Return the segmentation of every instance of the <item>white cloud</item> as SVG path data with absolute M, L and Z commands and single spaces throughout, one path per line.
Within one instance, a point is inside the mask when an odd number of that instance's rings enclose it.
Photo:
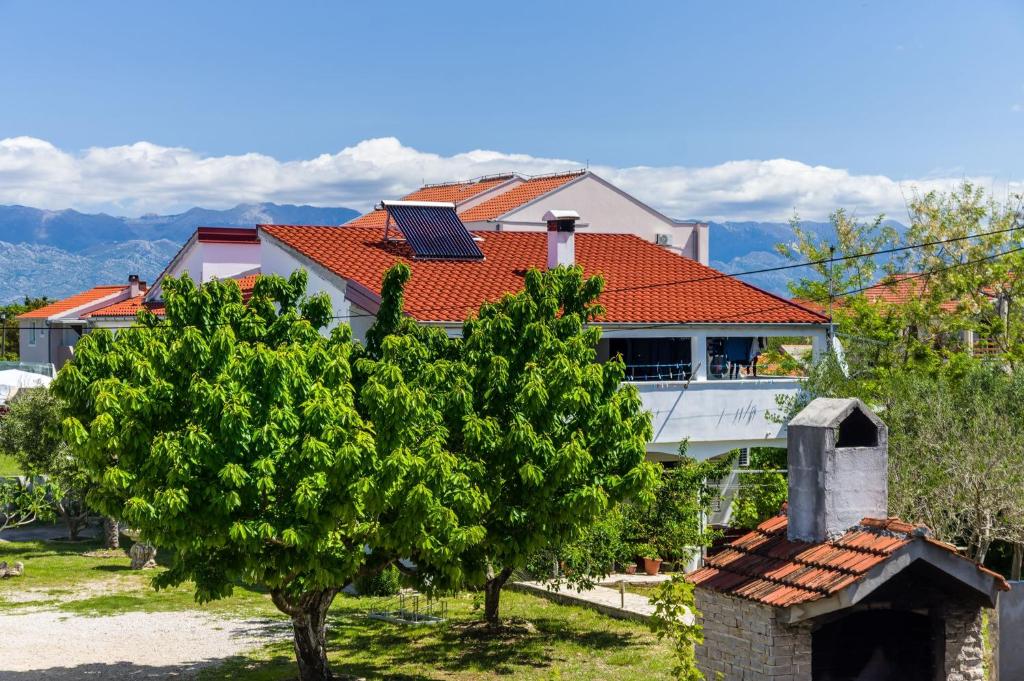
M 205 156 L 185 148 L 159 146 L 145 141 L 126 146 L 96 147 L 72 154 L 44 140 L 28 137 L 0 139 L 0 203 L 16 203 L 50 209 L 73 208 L 84 211 L 104 211 L 127 215 L 176 212 L 195 205 L 219 209 L 242 203 L 265 201 L 346 206 L 364 210 L 380 199 L 402 195 L 423 183 L 467 178 L 513 170 L 529 175 L 580 168 L 579 161 L 479 150 L 444 156 L 406 147 L 393 137 L 367 140 L 333 154 L 324 154 L 307 160 L 283 161 L 259 153 L 225 156 Z M 866 216 L 882 212 L 896 219 L 905 218 L 905 198 L 917 191 L 951 188 L 964 179 L 963 175 L 898 180 L 881 175 L 854 175 L 845 170 L 784 159 L 732 161 L 709 167 L 593 167 L 595 172 L 675 218 L 786 220 L 796 211 L 805 219 L 821 219 L 840 206 Z M 986 177 L 970 178 L 999 193 L 1024 190 L 1022 182 L 1002 183 Z

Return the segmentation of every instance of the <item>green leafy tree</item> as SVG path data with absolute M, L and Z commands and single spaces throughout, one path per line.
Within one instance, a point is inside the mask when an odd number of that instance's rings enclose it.
M 17 361 L 19 357 L 19 326 L 17 318 L 20 315 L 46 305 L 53 301 L 45 297 L 39 297 L 31 298 L 26 296 L 22 303 L 16 303 L 0 306 L 0 361 Z
M 48 490 L 46 485 L 27 485 L 14 478 L 0 479 L 0 532 L 6 529 L 29 524 L 38 520 L 48 520 L 52 518 L 52 507 L 48 499 Z
M 637 545 L 634 552 L 654 554 L 643 557 L 671 560 L 689 560 L 694 552 L 710 545 L 720 533 L 705 522 L 721 495 L 717 482 L 728 474 L 732 467 L 732 457 L 723 457 L 701 461 L 686 456 L 685 444 L 680 450 L 681 460 L 671 467 L 665 469 L 656 484 L 652 497 L 646 502 L 635 501 L 626 505 L 628 522 L 627 533 Z
M 436 588 L 462 580 L 456 557 L 484 537 L 481 529 L 462 525 L 459 518 L 481 507 L 458 458 L 444 447 L 443 426 L 425 388 L 402 376 L 399 342 L 385 342 L 383 360 L 362 357 L 358 391 L 353 377 L 350 328 L 337 326 L 326 337 L 320 333 L 330 320 L 331 303 L 325 295 L 305 296 L 306 273 L 297 271 L 287 280 L 277 276 L 260 277 L 247 304 L 234 281 L 215 281 L 198 288 L 189 278 L 165 280 L 166 322 L 143 311 L 136 325 L 115 335 L 100 329 L 80 340 L 74 360 L 62 370 L 53 388 L 67 403 L 66 438 L 88 467 L 98 487 L 89 498 L 104 512 L 124 520 L 169 554 L 170 568 L 155 578 L 157 588 L 193 580 L 199 602 L 227 596 L 238 583 L 266 587 L 275 605 L 291 618 L 299 676 L 304 681 L 330 678 L 325 637 L 327 611 L 337 592 L 355 578 L 376 573 L 403 556 L 430 566 Z
M 48 492 L 55 512 L 67 528 L 69 539 L 75 540 L 87 525 L 89 510 L 86 504 L 86 497 L 92 486 L 86 470 L 64 441 L 61 429 L 63 414 L 61 402 L 47 389 L 31 389 L 19 392 L 9 407 L 9 412 L 0 421 L 0 450 L 12 454 L 25 472 L 34 476 L 46 476 Z
M 484 571 L 484 617 L 491 626 L 500 625 L 500 591 L 514 571 L 525 566 L 533 555 L 577 540 L 590 525 L 624 499 L 648 497 L 656 479 L 655 466 L 645 461 L 646 445 L 651 435 L 651 422 L 634 387 L 623 384 L 624 366 L 618 359 L 604 364 L 597 362 L 598 327 L 588 324 L 602 312 L 596 302 L 604 283 L 599 277 L 585 278 L 579 268 L 561 268 L 550 272 L 528 271 L 523 291 L 482 307 L 478 315 L 464 323 L 462 340 L 457 343 L 457 352 L 468 375 L 469 403 L 459 421 L 450 423 L 452 447 L 471 464 L 476 483 L 489 502 L 480 519 L 486 534 L 462 555 L 466 570 Z
M 750 468 L 756 472 L 741 472 L 739 479 L 739 489 L 733 501 L 731 525 L 742 528 L 753 528 L 765 520 L 779 513 L 788 496 L 788 480 L 783 472 L 787 465 L 787 453 L 785 449 L 771 448 L 752 448 L 750 452 Z

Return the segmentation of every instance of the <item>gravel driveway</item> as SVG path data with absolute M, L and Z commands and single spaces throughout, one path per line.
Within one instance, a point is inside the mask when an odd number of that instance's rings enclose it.
M 89 617 L 45 610 L 20 614 L 0 615 L 0 681 L 50 681 L 191 678 L 197 670 L 260 646 L 272 639 L 291 635 L 287 622 L 264 620 L 224 620 L 193 612 L 132 612 L 113 616 Z

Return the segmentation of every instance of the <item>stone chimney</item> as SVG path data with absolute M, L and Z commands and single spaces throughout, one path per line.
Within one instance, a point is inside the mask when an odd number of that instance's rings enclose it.
M 858 399 L 816 398 L 788 423 L 788 535 L 791 540 L 821 542 L 834 538 L 859 523 L 864 517 L 887 518 L 887 426 Z
M 576 222 L 581 218 L 576 211 L 568 210 L 548 210 L 543 217 L 547 224 L 547 268 L 551 270 L 559 266 L 573 266 L 575 262 L 575 236 Z
M 141 289 L 142 283 L 138 274 L 129 274 L 128 279 L 129 297 L 134 298 L 141 294 Z

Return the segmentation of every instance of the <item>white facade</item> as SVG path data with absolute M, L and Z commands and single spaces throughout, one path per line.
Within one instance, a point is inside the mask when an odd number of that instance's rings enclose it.
M 670 250 L 707 265 L 709 261 L 708 225 L 704 223 L 674 221 L 622 191 L 594 174 L 588 172 L 558 188 L 491 221 L 466 222 L 467 228 L 477 230 L 542 231 L 547 227 L 542 218 L 546 211 L 563 209 L 576 211 L 581 215 L 576 227 L 583 233 L 633 233 L 655 244 L 660 234 Z M 463 212 L 501 192 L 496 189 L 459 205 L 459 213 Z M 504 192 L 508 186 L 504 184 L 499 189 Z
M 164 277 L 179 277 L 186 273 L 197 283 L 206 283 L 215 278 L 225 279 L 256 272 L 260 266 L 260 243 L 233 243 L 207 242 L 198 240 L 194 234 L 174 258 L 147 293 L 146 301 L 162 299 L 161 283 Z
M 649 324 L 635 330 L 625 325 L 606 325 L 602 331 L 602 343 L 618 338 L 685 338 L 690 344 L 693 366 L 691 378 L 686 381 L 634 381 L 645 407 L 652 413 L 654 436 L 647 449 L 652 460 L 669 461 L 677 457 L 681 443 L 686 441 L 688 456 L 705 459 L 742 447 L 785 446 L 786 431 L 783 425 L 772 420 L 768 415 L 778 412 L 777 396 L 794 396 L 801 386 L 798 378 L 759 378 L 715 379 L 707 370 L 707 346 L 709 337 L 762 338 L 774 336 L 796 336 L 810 338 L 816 358 L 825 350 L 827 335 L 823 325 L 777 324 L 746 324 L 724 325 L 699 324 L 695 325 L 668 325 L 652 330 Z M 351 323 L 354 339 L 364 341 L 380 298 L 358 284 L 344 279 L 261 232 L 261 269 L 264 274 L 278 274 L 286 277 L 300 267 L 308 272 L 308 294 L 325 292 L 332 300 L 333 325 L 346 322 Z M 461 322 L 442 325 L 451 337 L 461 335 Z

